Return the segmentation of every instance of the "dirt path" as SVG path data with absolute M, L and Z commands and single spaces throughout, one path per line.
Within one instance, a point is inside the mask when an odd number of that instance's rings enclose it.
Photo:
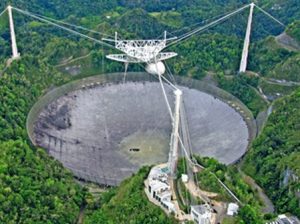
M 253 179 L 249 176 L 244 173 L 239 168 L 239 171 L 243 177 L 247 184 L 248 183 L 254 191 L 256 191 L 261 201 L 263 202 L 264 206 L 262 209 L 262 211 L 264 214 L 269 213 L 274 213 L 274 210 L 275 212 L 274 206 L 272 202 L 264 192 L 262 188 L 256 183 L 254 179 Z
M 300 85 L 300 82 L 296 82 L 292 81 L 281 80 L 270 78 L 261 78 L 265 81 L 270 84 L 280 85 L 282 86 L 286 86 L 288 87 L 296 85 Z
M 275 38 L 275 39 L 278 44 L 279 45 L 284 48 L 291 51 L 298 51 L 300 50 L 300 46 L 298 42 L 284 32 L 284 33 L 281 34 Z
M 200 189 L 200 188 L 195 185 L 194 181 L 189 180 L 188 183 L 184 183 L 185 187 L 189 190 L 190 193 L 196 197 L 198 197 L 205 201 L 205 202 L 209 202 L 211 200 L 208 198 L 212 198 L 217 196 L 218 194 L 216 193 L 204 191 Z
M 84 219 L 85 207 L 84 205 L 80 210 L 78 218 L 77 224 L 83 224 Z

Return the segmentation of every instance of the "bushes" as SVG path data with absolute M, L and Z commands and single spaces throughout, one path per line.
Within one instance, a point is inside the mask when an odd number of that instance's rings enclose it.
M 1 184 L 0 193 L 0 223 L 72 223 L 76 220 L 80 208 L 84 202 L 85 192 L 74 182 L 72 174 L 64 169 L 61 164 L 48 157 L 44 150 L 33 150 L 22 140 L 11 140 L 0 144 L 0 180 Z
M 265 188 L 268 195 L 274 202 L 279 212 L 290 212 L 296 215 L 300 216 L 299 203 L 300 203 L 299 198 L 296 197 L 296 192 L 299 187 L 299 181 L 293 181 L 293 178 L 288 178 L 287 173 L 288 169 L 293 175 L 300 176 L 299 170 L 300 169 L 298 161 L 300 146 L 299 142 L 300 136 L 299 137 L 300 95 L 300 88 L 293 93 L 293 94 L 282 99 L 275 103 L 273 112 L 269 118 L 265 128 L 259 137 L 253 142 L 252 149 L 246 157 L 246 160 L 243 169 L 255 179 L 259 184 Z M 283 185 L 285 177 L 288 181 Z
M 24 56 L 23 59 L 12 65 L 7 72 L 0 79 L 0 117 L 0 185 L 0 223 L 74 223 L 77 219 L 80 207 L 85 203 L 85 191 L 75 183 L 72 174 L 65 170 L 61 164 L 52 159 L 42 150 L 30 147 L 25 125 L 26 121 L 26 117 L 31 107 L 38 97 L 51 85 L 63 83 L 66 79 L 57 73 L 47 67 L 44 63 L 37 60 L 30 56 Z
M 290 24 L 286 30 L 286 33 L 292 37 L 299 42 L 300 45 L 300 20 L 298 20 Z
M 245 74 L 237 75 L 232 78 L 228 78 L 221 74 L 217 76 L 218 80 L 219 86 L 232 94 L 242 101 L 252 112 L 255 118 L 259 112 L 264 110 L 265 108 L 266 110 L 266 104 L 265 102 L 255 90 L 253 87 L 256 87 L 258 84 L 258 79 L 256 78 L 247 78 Z
M 150 168 L 148 167 L 143 167 L 139 172 L 129 179 L 122 182 L 115 192 L 115 195 L 111 197 L 109 201 L 106 200 L 106 203 L 101 204 L 99 209 L 95 211 L 90 211 L 87 215 L 85 221 L 86 224 L 94 224 L 98 223 L 100 224 L 104 223 L 111 224 L 117 223 L 122 224 L 128 223 L 133 224 L 169 224 L 178 223 L 172 218 L 167 216 L 159 207 L 155 205 L 150 202 L 145 194 L 144 189 L 144 180 L 147 176 Z

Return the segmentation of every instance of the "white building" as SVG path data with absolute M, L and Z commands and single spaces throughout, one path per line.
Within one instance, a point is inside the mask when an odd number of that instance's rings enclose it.
M 167 166 L 157 166 L 153 168 L 152 168 L 149 174 L 148 179 L 148 191 L 151 197 L 154 199 L 163 207 L 169 212 L 175 212 L 175 206 L 173 202 L 171 200 L 172 195 L 170 186 L 168 180 L 168 170 Z
M 186 174 L 182 174 L 181 179 L 183 183 L 187 183 L 189 180 L 188 175 Z
M 209 205 L 205 204 L 203 205 L 199 205 L 191 206 L 191 213 L 192 219 L 193 219 L 195 223 L 200 224 L 211 224 L 212 215 L 212 211 Z
M 298 219 L 295 217 L 287 217 L 286 215 L 282 214 L 283 215 L 279 215 L 277 219 L 274 221 L 266 223 L 267 224 L 298 224 L 300 223 Z
M 238 213 L 239 206 L 237 205 L 239 204 L 233 203 L 229 203 L 227 210 L 227 215 L 232 216 L 233 216 Z

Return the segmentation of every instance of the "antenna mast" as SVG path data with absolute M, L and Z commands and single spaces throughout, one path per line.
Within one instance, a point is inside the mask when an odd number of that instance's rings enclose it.
M 14 60 L 18 59 L 20 56 L 20 55 L 18 51 L 16 40 L 16 38 L 14 26 L 13 16 L 12 12 L 12 8 L 10 5 L 7 7 L 9 18 L 10 32 L 11 36 L 12 52 L 12 58 L 10 59 Z

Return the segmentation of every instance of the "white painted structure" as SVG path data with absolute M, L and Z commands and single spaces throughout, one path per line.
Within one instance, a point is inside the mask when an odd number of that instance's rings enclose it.
M 168 161 L 171 177 L 176 178 L 176 173 L 178 157 L 179 151 L 178 153 L 179 146 L 178 148 L 179 138 L 179 134 L 180 114 L 180 110 L 182 98 L 182 91 L 178 89 L 174 91 L 175 97 L 175 108 L 172 125 L 173 125 L 173 128 L 171 136 L 170 148 L 169 161 Z
M 167 46 L 167 42 L 176 38 L 167 39 L 165 31 L 164 35 L 164 39 L 156 40 L 158 39 L 140 40 L 122 40 L 118 39 L 118 35 L 119 34 L 115 33 L 115 39 L 109 39 L 103 38 L 104 41 L 113 42 L 115 43 L 115 48 L 126 54 L 112 54 L 105 56 L 109 59 L 125 63 L 152 63 L 165 60 L 177 56 L 177 53 L 171 52 L 160 52 Z
M 18 59 L 20 56 L 19 52 L 18 51 L 16 40 L 16 37 L 14 28 L 14 24 L 12 11 L 12 7 L 10 5 L 7 7 L 9 19 L 10 32 L 11 36 L 12 52 L 12 60 Z
M 189 180 L 188 175 L 186 174 L 182 174 L 181 179 L 183 183 L 187 183 Z
M 168 173 L 169 173 L 167 164 L 163 166 L 157 166 L 152 168 L 148 176 L 148 184 L 147 189 L 151 197 L 155 200 L 165 209 L 170 213 L 176 211 L 174 203 L 171 201 L 172 195 L 171 189 L 170 185 L 168 181 Z
M 271 222 L 265 223 L 268 224 L 299 224 L 300 222 L 297 217 L 288 217 L 287 215 L 283 214 L 279 215 L 278 215 L 277 219 Z
M 250 40 L 251 30 L 253 17 L 253 13 L 255 4 L 253 3 L 251 3 L 250 6 L 250 12 L 249 14 L 247 28 L 245 37 L 244 44 L 241 61 L 240 63 L 240 67 L 239 72 L 241 73 L 246 71 L 247 67 L 247 63 L 249 50 Z
M 163 62 L 160 61 L 156 63 L 151 63 L 146 65 L 146 71 L 150 74 L 155 75 L 159 74 L 157 75 L 162 75 L 164 74 L 166 70 L 164 65 Z
M 238 212 L 239 208 L 238 204 L 234 203 L 229 203 L 227 210 L 227 215 L 232 216 L 236 215 Z
M 197 224 L 211 224 L 212 215 L 212 211 L 209 205 L 207 204 L 203 204 L 205 205 L 201 205 L 191 206 L 191 214 L 193 221 Z

